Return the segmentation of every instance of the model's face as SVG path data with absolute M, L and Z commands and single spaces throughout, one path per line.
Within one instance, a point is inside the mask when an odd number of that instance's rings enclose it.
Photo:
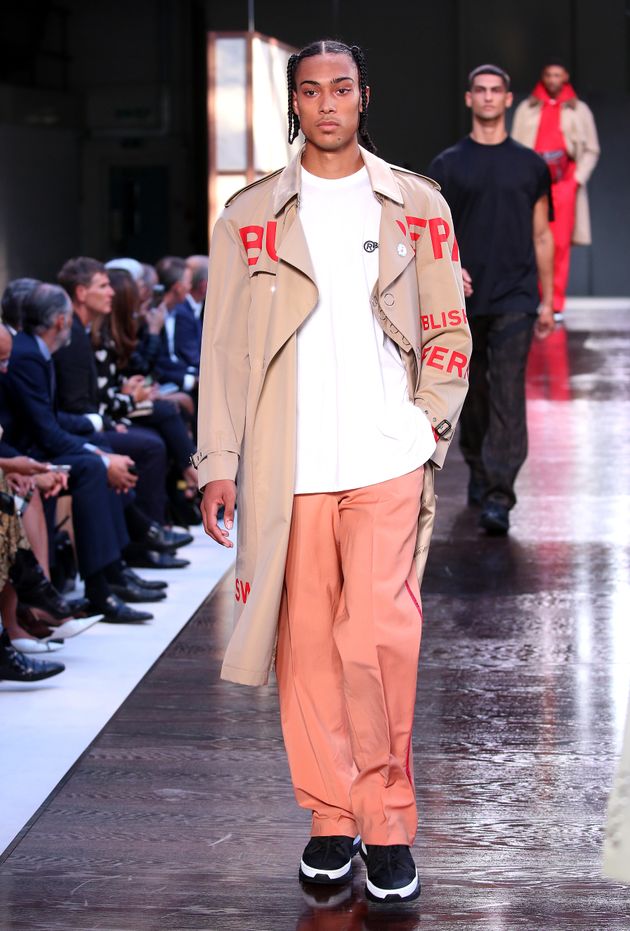
M 322 150 L 332 152 L 340 150 L 356 141 L 360 113 L 362 109 L 358 71 L 354 60 L 346 54 L 327 53 L 303 59 L 297 67 L 295 75 L 295 89 L 293 93 L 293 110 L 299 118 L 301 129 L 308 141 Z M 366 93 L 369 100 L 369 87 Z
M 90 313 L 102 315 L 110 313 L 114 291 L 110 284 L 108 275 L 101 272 L 96 272 L 93 276 L 88 286 L 77 286 L 77 296 L 80 302 L 84 304 Z
M 543 70 L 541 80 L 549 95 L 553 97 L 557 95 L 562 89 L 569 79 L 569 74 L 562 66 L 549 66 Z
M 472 87 L 466 94 L 465 98 L 466 104 L 472 111 L 475 117 L 484 122 L 492 122 L 503 116 L 505 112 L 512 104 L 512 94 L 507 90 L 501 77 L 491 74 L 481 74 L 475 78 Z

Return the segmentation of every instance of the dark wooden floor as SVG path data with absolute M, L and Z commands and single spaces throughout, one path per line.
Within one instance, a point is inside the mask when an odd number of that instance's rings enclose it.
M 531 929 L 535 931 L 630 931 L 630 888 L 602 880 L 600 863 L 605 811 L 625 713 L 630 667 L 629 555 L 630 439 L 628 432 L 630 313 L 609 320 L 580 318 L 533 357 L 529 386 L 530 456 L 518 482 L 519 500 L 508 539 L 487 539 L 476 530 L 477 514 L 465 507 L 466 473 L 455 446 L 439 483 L 439 517 L 424 588 L 425 625 L 416 716 L 415 758 L 421 824 L 415 851 L 424 887 L 420 902 L 390 912 L 364 904 L 362 866 L 357 866 L 354 883 L 336 903 L 308 900 L 297 882 L 297 862 L 308 832 L 308 817 L 294 805 L 278 722 L 275 688 L 251 690 L 217 681 L 217 669 L 230 626 L 231 579 L 225 580 L 134 692 L 0 867 L 0 930 L 63 931 L 70 929 L 213 931 L 447 931 Z

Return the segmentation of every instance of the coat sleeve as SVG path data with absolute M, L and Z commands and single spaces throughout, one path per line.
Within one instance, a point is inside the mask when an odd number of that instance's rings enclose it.
M 576 166 L 575 179 L 581 185 L 586 185 L 599 159 L 600 149 L 597 131 L 592 111 L 585 103 L 579 101 L 579 115 L 584 141 L 584 146 Z
M 432 460 L 437 467 L 441 468 L 468 390 L 468 378 L 472 341 L 466 314 L 461 267 L 451 212 L 444 197 L 435 189 L 428 194 L 427 221 L 418 244 L 416 254 L 421 326 L 420 367 L 415 404 L 423 409 L 432 427 L 439 437 Z
M 236 478 L 244 430 L 250 367 L 248 344 L 248 314 L 250 299 L 250 282 L 246 256 L 237 230 L 225 216 L 221 216 L 214 227 L 210 250 L 208 284 L 204 311 L 200 369 L 198 416 L 198 449 L 192 459 L 198 470 L 200 488 L 212 480 Z

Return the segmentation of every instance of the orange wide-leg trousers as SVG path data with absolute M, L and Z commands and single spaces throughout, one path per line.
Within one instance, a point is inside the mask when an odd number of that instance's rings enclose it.
M 366 487 L 335 493 L 295 495 L 279 624 L 276 666 L 283 734 L 297 803 L 312 812 L 312 836 L 360 834 L 367 844 L 412 844 L 418 827 L 413 780 L 411 742 L 422 619 L 414 556 L 423 477 L 423 467 L 401 477 Z

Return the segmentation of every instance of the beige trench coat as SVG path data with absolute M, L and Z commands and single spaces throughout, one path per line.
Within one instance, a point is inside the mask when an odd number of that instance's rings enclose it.
M 199 395 L 198 450 L 193 457 L 201 487 L 213 479 L 236 479 L 238 491 L 237 551 L 234 630 L 226 650 L 221 677 L 249 685 L 266 684 L 273 661 L 293 501 L 296 430 L 296 331 L 319 301 L 315 277 L 298 212 L 301 153 L 283 170 L 252 184 L 230 199 L 213 230 L 202 343 Z M 361 149 L 375 195 L 382 205 L 379 241 L 379 276 L 371 297 L 371 306 L 385 333 L 398 345 L 408 373 L 409 394 L 442 436 L 425 475 L 417 548 L 417 564 L 422 571 L 434 518 L 433 466 L 441 467 L 466 394 L 471 340 L 465 310 L 460 267 L 449 208 L 434 182 L 400 169 Z
M 592 111 L 583 101 L 566 101 L 561 105 L 560 124 L 565 140 L 569 157 L 576 162 L 575 177 L 579 185 L 576 201 L 575 221 L 572 237 L 573 244 L 587 245 L 591 243 L 591 229 L 588 196 L 586 185 L 598 161 L 600 152 L 598 136 Z M 510 134 L 514 139 L 530 148 L 534 148 L 539 126 L 542 104 L 536 97 L 529 97 L 516 108 Z

